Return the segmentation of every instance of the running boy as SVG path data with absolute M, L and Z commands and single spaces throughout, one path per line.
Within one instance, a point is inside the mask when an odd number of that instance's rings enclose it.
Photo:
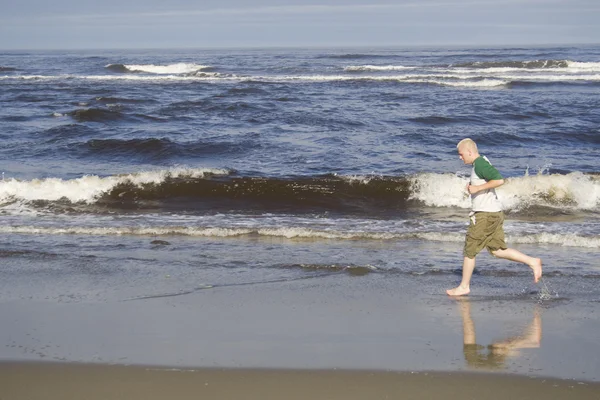
M 493 256 L 526 264 L 533 270 L 534 280 L 537 283 L 542 275 L 542 264 L 541 259 L 528 256 L 514 249 L 508 248 L 505 243 L 503 227 L 504 217 L 501 206 L 494 189 L 504 184 L 504 180 L 500 173 L 491 164 L 486 157 L 480 156 L 475 142 L 468 138 L 459 142 L 457 146 L 459 157 L 466 165 L 473 165 L 470 181 L 466 188 L 471 195 L 472 209 L 470 216 L 470 222 L 466 236 L 463 254 L 464 256 L 462 274 L 462 280 L 459 286 L 453 289 L 447 290 L 447 294 L 453 296 L 467 295 L 470 291 L 470 280 L 475 267 L 475 257 L 483 248 L 487 248 Z

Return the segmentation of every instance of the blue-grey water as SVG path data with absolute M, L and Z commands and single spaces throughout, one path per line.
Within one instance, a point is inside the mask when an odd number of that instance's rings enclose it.
M 598 300 L 600 232 L 600 46 L 594 46 L 553 47 L 191 50 L 1 52 L 0 57 L 0 239 L 0 295 L 4 300 L 29 298 L 56 301 L 102 301 L 180 295 L 211 287 L 279 282 L 352 274 L 359 280 L 370 274 L 437 282 L 431 292 L 455 285 L 459 277 L 469 201 L 463 189 L 471 170 L 460 162 L 455 147 L 460 138 L 471 137 L 508 181 L 498 192 L 507 214 L 505 229 L 510 246 L 543 258 L 547 278 L 556 297 Z M 474 284 L 481 293 L 510 296 L 537 293 L 527 267 L 495 259 L 482 254 Z

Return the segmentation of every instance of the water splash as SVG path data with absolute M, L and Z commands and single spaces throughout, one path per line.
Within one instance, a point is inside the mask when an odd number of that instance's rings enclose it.
M 544 301 L 550 300 L 554 297 L 558 297 L 558 295 L 555 291 L 554 296 L 552 293 L 550 289 L 542 277 L 541 279 L 542 287 L 539 293 L 538 301 L 541 303 Z

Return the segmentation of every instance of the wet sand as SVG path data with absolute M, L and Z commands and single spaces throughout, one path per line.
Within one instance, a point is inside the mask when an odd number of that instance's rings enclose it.
M 600 393 L 600 383 L 594 384 L 552 379 L 534 379 L 526 377 L 490 374 L 460 373 L 417 373 L 395 372 L 313 370 L 272 370 L 250 369 L 229 370 L 213 369 L 187 370 L 169 370 L 146 367 L 137 367 L 60 364 L 13 364 L 0 364 L 0 384 L 3 399 L 56 400 L 84 399 L 93 400 L 115 399 L 141 400 L 194 398 L 209 399 L 287 399 L 291 400 L 320 399 L 342 400 L 399 398 L 404 399 L 460 399 L 483 398 L 491 400 L 500 399 L 560 399 L 597 400 Z
M 465 299 L 448 298 L 442 291 L 453 284 L 446 276 L 411 276 L 394 279 L 376 274 L 358 277 L 345 274 L 325 278 L 203 289 L 186 293 L 146 298 L 124 298 L 96 302 L 31 300 L 23 297 L 0 302 L 0 381 L 0 399 L 138 398 L 143 399 L 202 397 L 212 399 L 259 398 L 307 399 L 312 398 L 350 399 L 367 398 L 480 398 L 484 392 L 486 398 L 600 399 L 600 345 L 597 340 L 600 324 L 596 298 L 558 297 L 541 302 L 534 286 L 522 284 L 523 277 L 492 278 L 494 283 L 524 285 L 523 294 L 505 293 L 503 289 L 481 288 Z M 484 283 L 486 277 L 478 277 L 478 284 Z M 561 289 L 549 279 L 554 289 Z

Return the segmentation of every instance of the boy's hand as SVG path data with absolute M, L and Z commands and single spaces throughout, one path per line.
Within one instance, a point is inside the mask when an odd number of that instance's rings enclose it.
M 479 190 L 479 186 L 472 185 L 468 184 L 467 187 L 467 191 L 471 194 L 476 194 Z

